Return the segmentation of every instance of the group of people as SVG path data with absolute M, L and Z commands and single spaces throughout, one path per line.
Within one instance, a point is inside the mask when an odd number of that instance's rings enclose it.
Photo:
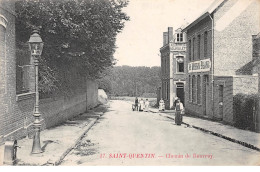
M 183 111 L 184 109 L 183 103 L 182 103 L 178 97 L 176 97 L 174 101 L 174 104 L 173 109 L 177 110 L 179 110 Z M 165 104 L 163 99 L 161 97 L 161 100 L 159 102 L 159 111 L 164 111 L 165 109 Z M 179 104 L 178 109 L 176 109 L 177 104 L 178 106 Z
M 173 107 L 176 111 L 175 118 L 175 122 L 177 125 L 181 125 L 182 121 L 182 117 L 185 113 L 184 107 L 183 104 L 177 96 L 174 101 L 174 107 Z M 149 102 L 147 98 L 145 101 L 141 98 L 140 102 L 138 99 L 138 97 L 135 98 L 135 103 L 132 105 L 133 109 L 133 110 L 149 112 Z M 159 111 L 164 111 L 165 109 L 165 104 L 162 98 L 159 102 Z
M 135 103 L 135 109 L 139 111 L 143 111 L 148 112 L 149 110 L 149 106 L 150 104 L 147 98 L 145 101 L 141 98 L 140 102 L 136 96 Z

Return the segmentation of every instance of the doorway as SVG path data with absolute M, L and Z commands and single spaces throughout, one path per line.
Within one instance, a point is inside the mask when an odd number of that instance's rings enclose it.
M 203 110 L 203 114 L 204 116 L 208 116 L 210 113 L 209 100 L 210 102 L 209 95 L 209 75 L 204 75 L 203 80 L 203 94 L 202 98 Z
M 184 84 L 182 83 L 177 83 L 176 86 L 176 94 L 177 96 L 183 104 L 184 106 L 185 102 L 184 97 L 185 99 L 184 92 Z
M 224 89 L 223 85 L 219 85 L 219 116 L 222 121 L 223 118 L 223 91 Z

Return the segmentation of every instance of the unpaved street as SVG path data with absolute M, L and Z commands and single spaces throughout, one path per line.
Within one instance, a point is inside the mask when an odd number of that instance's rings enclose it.
M 61 165 L 254 165 L 259 164 L 260 153 L 220 138 L 186 126 L 178 126 L 174 124 L 174 121 L 162 116 L 157 113 L 140 112 L 132 111 L 131 107 L 131 103 L 118 100 L 109 101 L 110 107 L 108 110 L 88 132 L 75 149 L 72 150 L 65 158 Z

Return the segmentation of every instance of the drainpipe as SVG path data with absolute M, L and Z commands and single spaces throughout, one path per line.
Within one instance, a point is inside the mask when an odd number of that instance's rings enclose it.
M 211 65 L 212 71 L 211 69 L 212 73 L 212 76 L 211 74 L 212 80 L 212 114 L 214 119 L 214 20 L 210 14 L 209 15 L 209 16 L 212 22 L 212 30 L 211 28 L 212 32 L 212 55 L 211 53 L 212 57 L 211 56 L 212 60 Z

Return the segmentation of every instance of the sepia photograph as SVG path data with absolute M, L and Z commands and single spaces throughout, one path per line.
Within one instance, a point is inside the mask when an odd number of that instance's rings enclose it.
M 249 166 L 260 167 L 260 0 L 0 0 L 0 168 L 14 166 L 58 166 L 62 167 L 73 166 L 81 167 L 88 166 L 161 166 Z

